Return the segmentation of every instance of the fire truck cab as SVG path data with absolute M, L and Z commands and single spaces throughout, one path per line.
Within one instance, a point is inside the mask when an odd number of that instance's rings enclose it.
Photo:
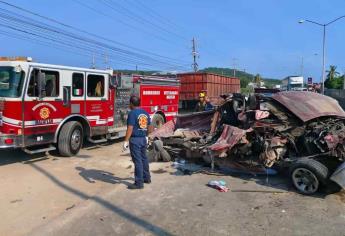
M 151 113 L 153 119 L 155 114 L 160 114 L 162 106 L 151 108 L 150 104 L 154 104 L 152 99 L 145 97 L 147 93 L 141 81 L 133 81 L 133 87 L 130 92 L 118 85 L 121 81 L 117 76 L 113 76 L 113 70 L 98 70 L 37 63 L 21 58 L 0 58 L 0 149 L 11 148 L 21 148 L 30 154 L 57 149 L 62 156 L 72 156 L 77 154 L 82 146 L 84 138 L 93 143 L 103 142 L 123 137 L 126 129 L 125 124 L 126 115 L 128 110 L 128 101 L 123 99 L 122 93 L 126 93 L 127 99 L 136 88 L 140 92 L 140 96 L 143 102 L 148 107 L 142 107 Z M 167 114 L 163 114 L 164 121 L 168 118 Z M 174 113 L 178 110 L 174 108 Z M 152 87 L 146 87 L 152 90 Z

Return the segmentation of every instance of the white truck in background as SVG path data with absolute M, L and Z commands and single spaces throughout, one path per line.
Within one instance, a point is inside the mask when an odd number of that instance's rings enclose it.
M 304 80 L 303 76 L 289 76 L 282 80 L 282 84 L 281 87 L 283 91 L 303 91 L 307 89 L 305 88 L 304 87 Z

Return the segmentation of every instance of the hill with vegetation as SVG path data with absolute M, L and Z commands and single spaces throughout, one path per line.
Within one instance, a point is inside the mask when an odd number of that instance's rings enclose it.
M 259 74 L 255 75 L 242 71 L 236 70 L 236 75 L 240 80 L 241 84 L 241 88 L 247 88 L 248 84 L 251 82 L 257 81 L 257 77 L 259 80 L 263 81 L 266 87 L 268 88 L 272 88 L 276 85 L 277 85 L 281 84 L 281 80 L 275 79 L 265 78 L 261 78 Z M 233 69 L 228 68 L 208 67 L 199 71 L 200 72 L 205 72 L 217 74 L 226 76 L 233 77 Z M 155 71 L 145 71 L 125 70 L 114 70 L 114 72 L 128 74 L 150 75 L 157 74 L 157 73 L 161 73 L 163 72 Z M 162 73 L 165 74 L 167 73 Z
M 147 71 L 141 70 L 135 71 L 137 70 L 126 70 L 120 69 L 122 70 L 114 70 L 115 73 L 121 73 L 131 75 L 129 74 L 144 75 L 151 75 L 156 73 L 159 71 Z
M 256 76 L 260 76 L 258 75 L 254 75 L 243 71 L 237 70 L 236 71 L 236 75 L 240 80 L 241 84 L 241 88 L 246 88 L 250 82 L 254 82 Z M 227 76 L 233 77 L 234 73 L 234 70 L 229 68 L 228 68 L 209 67 L 199 71 L 217 74 Z M 261 78 L 267 88 L 272 88 L 276 85 L 280 85 L 281 84 L 281 80 L 275 79 L 265 78 Z

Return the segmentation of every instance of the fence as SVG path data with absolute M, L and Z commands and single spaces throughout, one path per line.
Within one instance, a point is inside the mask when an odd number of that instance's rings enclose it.
M 341 89 L 326 89 L 325 91 L 325 95 L 329 96 L 337 100 L 342 108 L 345 110 L 345 90 Z

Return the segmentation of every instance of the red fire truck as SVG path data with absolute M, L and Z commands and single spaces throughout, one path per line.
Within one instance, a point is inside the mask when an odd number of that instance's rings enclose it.
M 141 97 L 141 106 L 151 115 L 154 125 L 158 126 L 174 117 L 178 111 L 179 85 L 178 80 L 159 77 L 148 77 L 136 76 L 123 78 L 119 76 L 113 76 L 113 70 L 98 70 L 37 63 L 21 58 L 0 58 L 0 149 L 11 148 L 21 148 L 29 154 L 48 151 L 57 149 L 62 156 L 75 156 L 79 151 L 85 138 L 92 143 L 98 143 L 123 137 L 124 135 L 130 95 L 135 93 Z

